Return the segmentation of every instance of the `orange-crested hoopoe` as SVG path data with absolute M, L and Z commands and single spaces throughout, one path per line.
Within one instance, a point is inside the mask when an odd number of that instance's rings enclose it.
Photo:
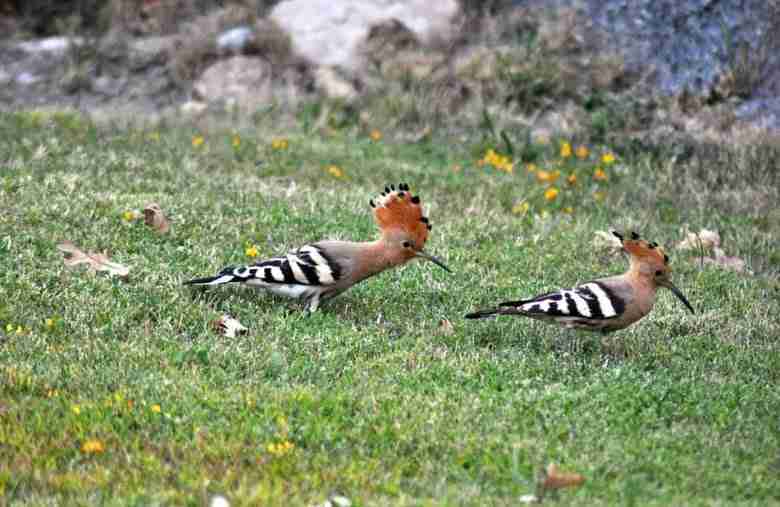
M 332 298 L 363 280 L 390 268 L 401 265 L 415 258 L 426 259 L 449 271 L 446 265 L 436 257 L 422 251 L 432 226 L 424 215 L 418 196 L 412 196 L 408 184 L 400 184 L 398 190 L 391 184 L 378 198 L 369 201 L 382 236 L 374 242 L 358 242 L 326 240 L 306 245 L 283 256 L 260 261 L 252 265 L 239 267 L 226 267 L 215 276 L 191 280 L 184 283 L 190 285 L 218 285 L 235 282 L 266 289 L 278 295 L 305 300 L 305 309 L 315 312 L 320 302 Z
M 628 271 L 621 275 L 597 279 L 572 288 L 546 293 L 530 299 L 500 303 L 497 308 L 467 314 L 465 318 L 476 319 L 499 315 L 519 315 L 560 324 L 566 327 L 599 331 L 606 333 L 625 328 L 647 315 L 654 306 L 657 288 L 662 287 L 670 289 L 693 314 L 693 308 L 683 294 L 671 281 L 671 270 L 668 257 L 656 243 L 642 240 L 636 232 L 632 232 L 630 239 L 626 239 L 620 234 L 613 231 L 614 235 L 620 239 L 624 251 L 630 256 L 630 266 Z

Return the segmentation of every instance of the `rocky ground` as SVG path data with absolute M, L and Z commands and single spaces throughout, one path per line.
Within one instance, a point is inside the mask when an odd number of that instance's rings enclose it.
M 727 132 L 737 126 L 773 130 L 780 128 L 778 7 L 775 2 L 691 1 L 687 2 L 604 0 L 540 2 L 519 0 L 499 13 L 469 11 L 453 0 L 441 2 L 319 1 L 287 0 L 277 4 L 262 18 L 244 8 L 229 7 L 186 19 L 165 30 L 129 30 L 125 21 L 96 36 L 87 32 L 44 38 L 10 37 L 0 43 L 0 105 L 5 109 L 68 107 L 99 113 L 130 113 L 152 118 L 162 113 L 195 114 L 232 104 L 250 112 L 270 105 L 295 105 L 308 100 L 333 99 L 371 109 L 373 97 L 412 92 L 443 99 L 445 111 L 492 108 L 529 124 L 542 124 L 544 129 L 578 129 L 576 118 L 586 116 L 595 97 L 605 93 L 652 99 L 652 103 L 638 106 L 657 117 L 657 103 L 673 104 L 664 118 L 683 130 Z M 153 19 L 160 2 L 146 2 L 148 19 Z

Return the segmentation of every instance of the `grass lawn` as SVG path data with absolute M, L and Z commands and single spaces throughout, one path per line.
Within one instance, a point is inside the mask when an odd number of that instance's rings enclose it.
M 235 505 L 316 505 L 335 493 L 348 497 L 354 505 L 518 505 L 519 497 L 534 492 L 541 471 L 549 462 L 586 477 L 584 485 L 544 498 L 555 505 L 780 505 L 780 253 L 777 165 L 756 148 L 685 160 L 670 153 L 592 146 L 582 159 L 559 152 L 559 141 L 512 146 L 516 157 L 533 161 L 536 169 L 483 156 L 488 147 L 507 155 L 509 143 L 478 130 L 411 143 L 352 127 L 320 133 L 266 119 L 235 131 L 186 127 L 99 127 L 71 114 L 14 113 L 0 116 L 0 504 L 204 504 L 216 493 Z M 205 292 L 182 287 L 182 281 L 250 260 L 247 249 L 268 257 L 318 239 L 372 240 L 376 233 L 367 201 L 390 183 L 408 182 L 421 197 L 434 228 L 425 250 L 442 257 L 455 272 L 451 275 L 429 263 L 414 263 L 368 280 L 306 316 L 300 304 L 263 293 L 230 288 Z M 675 281 L 698 311 L 693 316 L 666 290 L 649 317 L 604 339 L 524 319 L 465 321 L 462 315 L 473 309 L 625 270 L 626 260 L 593 245 L 594 232 L 611 227 L 637 231 L 669 248 Z M 698 252 L 676 250 L 684 226 L 719 230 L 726 253 L 746 260 L 749 273 L 701 263 Z M 66 239 L 86 250 L 102 251 L 131 269 L 128 281 L 65 266 L 56 245 Z M 153 200 L 172 218 L 170 234 L 157 234 L 138 213 Z M 231 339 L 214 332 L 211 322 L 228 312 L 249 328 L 249 334 Z M 618 160 L 606 165 L 599 157 L 613 149 Z

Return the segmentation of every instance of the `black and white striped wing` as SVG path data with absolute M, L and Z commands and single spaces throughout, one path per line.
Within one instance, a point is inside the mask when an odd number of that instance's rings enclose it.
M 237 267 L 225 267 L 217 276 L 188 281 L 187 284 L 204 285 L 217 285 L 234 282 L 244 283 L 269 287 L 286 285 L 295 286 L 325 287 L 336 283 L 342 276 L 342 268 L 320 248 L 313 245 L 306 245 L 283 256 L 262 260 L 253 265 Z
M 267 284 L 301 285 L 316 286 L 326 286 L 336 283 L 341 277 L 341 268 L 334 262 L 318 247 L 311 245 L 306 245 L 282 257 L 273 258 L 258 262 L 254 265 L 240 268 L 234 271 L 234 276 L 245 277 Z
M 625 302 L 603 283 L 592 281 L 571 289 L 565 289 L 541 295 L 532 299 L 514 302 L 501 303 L 501 307 L 514 307 L 528 316 L 542 318 L 547 317 L 564 319 L 568 317 L 571 318 L 591 320 L 602 320 L 616 318 L 623 314 L 625 307 Z

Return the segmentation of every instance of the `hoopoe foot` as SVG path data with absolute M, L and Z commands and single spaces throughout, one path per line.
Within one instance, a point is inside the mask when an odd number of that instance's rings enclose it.
M 319 294 L 315 294 L 310 297 L 306 300 L 306 305 L 305 303 L 304 311 L 310 314 L 316 312 L 318 308 L 320 300 Z

